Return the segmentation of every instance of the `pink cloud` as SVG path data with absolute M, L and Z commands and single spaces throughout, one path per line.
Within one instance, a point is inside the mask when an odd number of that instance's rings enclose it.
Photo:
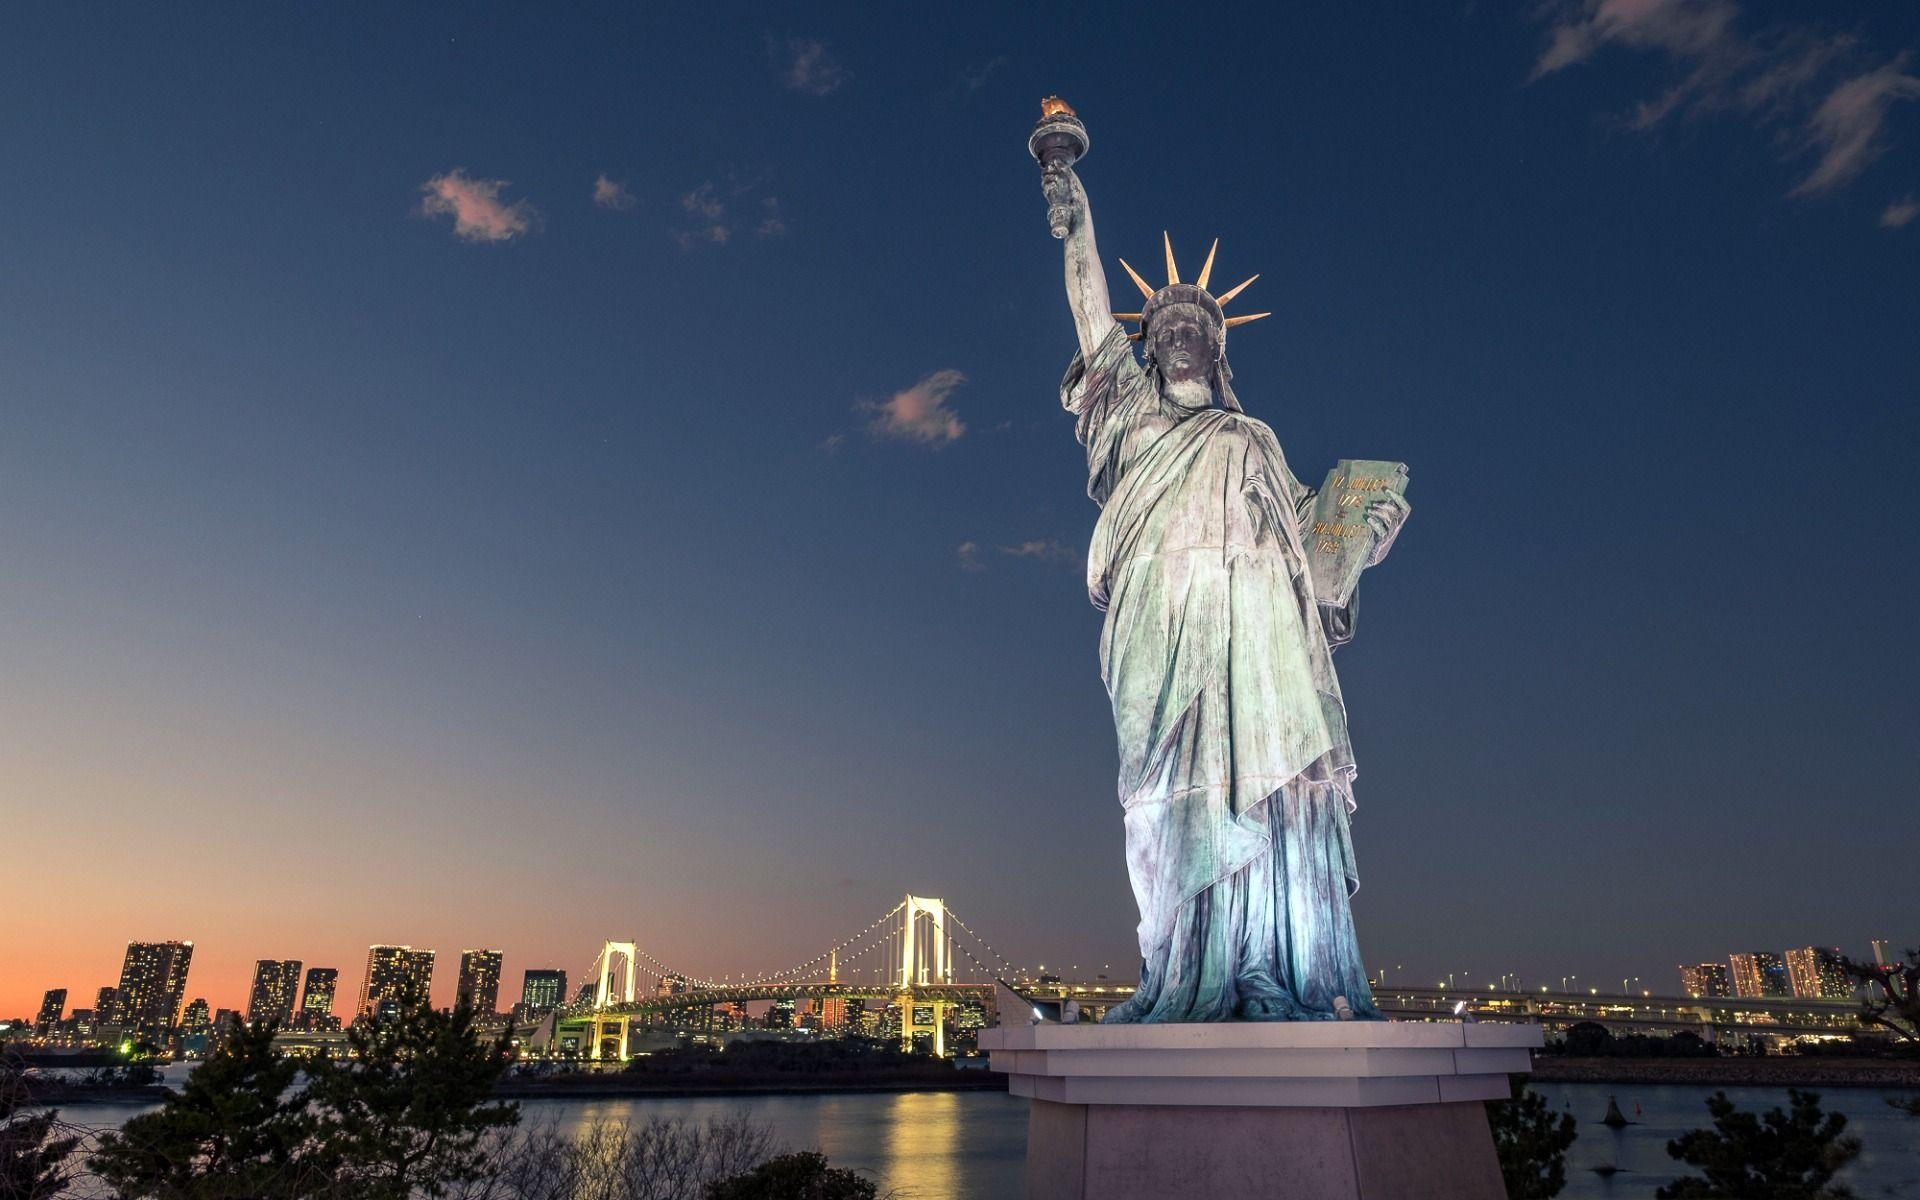
M 817 96 L 829 95 L 845 84 L 849 75 L 830 54 L 824 42 L 811 38 L 792 38 L 787 40 L 784 55 L 780 59 L 785 84 L 791 89 Z
M 862 402 L 856 405 L 856 410 L 874 413 L 867 429 L 872 436 L 935 446 L 948 444 L 960 438 L 966 430 L 965 424 L 946 404 L 947 399 L 966 379 L 960 371 L 948 368 L 936 371 L 884 402 Z
M 1819 160 L 1809 174 L 1789 194 L 1799 195 L 1828 193 L 1856 177 L 1885 151 L 1884 127 L 1889 110 L 1895 101 L 1920 97 L 1920 79 L 1905 72 L 1909 55 L 1903 53 L 1877 69 L 1843 81 L 1821 103 L 1807 122 L 1805 144 L 1819 153 Z
M 633 209 L 637 202 L 630 190 L 622 183 L 613 180 L 603 173 L 596 178 L 593 190 L 593 201 L 596 206 L 613 211 L 625 211 Z
M 1920 215 L 1920 202 L 1911 194 L 1900 200 L 1889 204 L 1880 215 L 1878 223 L 1883 228 L 1895 229 L 1904 227 Z
M 424 195 L 419 210 L 425 216 L 453 216 L 455 235 L 467 241 L 481 243 L 503 242 L 531 232 L 538 224 L 539 214 L 527 200 L 503 203 L 499 194 L 509 181 L 474 179 L 457 167 L 444 174 L 434 176 L 421 186 Z
M 1920 79 L 1906 73 L 1906 54 L 1873 70 L 1862 70 L 1856 37 L 1782 23 L 1753 36 L 1740 30 L 1741 8 L 1732 0 L 1560 0 L 1543 9 L 1548 24 L 1547 43 L 1531 70 L 1534 80 L 1587 60 L 1610 45 L 1662 55 L 1677 72 L 1675 80 L 1656 98 L 1640 102 L 1625 123 L 1633 129 L 1649 130 L 1676 115 L 1741 114 L 1793 152 L 1817 155 L 1815 164 L 1789 195 L 1828 194 L 1852 180 L 1884 152 L 1887 113 L 1895 101 L 1920 96 Z

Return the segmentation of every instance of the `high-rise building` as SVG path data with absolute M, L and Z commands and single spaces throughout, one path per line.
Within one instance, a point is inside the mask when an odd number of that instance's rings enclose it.
M 1730 985 L 1728 963 L 1708 962 L 1689 966 L 1684 965 L 1679 968 L 1683 995 L 1695 998 L 1728 997 L 1733 994 Z
M 1847 999 L 1853 995 L 1853 987 L 1842 965 L 1839 950 L 1809 946 L 1787 951 L 1785 957 L 1792 993 L 1799 998 Z
M 1892 964 L 1889 959 L 1889 939 L 1871 939 L 1872 951 L 1876 965 L 1884 967 Z
M 1782 998 L 1792 996 L 1792 986 L 1784 963 L 1779 955 L 1769 952 L 1750 952 L 1730 955 L 1731 980 L 1735 996 L 1745 998 Z
M 94 1021 L 99 1025 L 115 1024 L 120 1021 L 120 1013 L 123 997 L 119 988 L 112 986 L 103 986 L 96 992 L 96 1001 L 92 1012 Z
M 169 941 L 165 942 L 132 942 L 128 944 L 120 980 L 117 1016 L 121 1024 L 142 1031 L 164 1031 L 177 1025 L 185 999 L 185 987 L 193 950 L 193 942 Z
M 502 960 L 501 951 L 479 949 L 462 951 L 455 1003 L 467 1005 L 478 1016 L 492 1016 L 497 1012 Z
M 291 1024 L 302 965 L 299 960 L 257 960 L 252 982 L 247 1012 L 248 1020 L 255 1023 L 270 1021 L 286 1026 Z
M 339 972 L 336 968 L 312 967 L 307 970 L 300 1008 L 302 1012 L 323 1015 L 331 1014 L 335 999 Z
M 211 1023 L 209 1003 L 204 997 L 191 1000 L 185 1006 L 181 1020 L 181 1028 L 190 1033 L 204 1031 Z
M 392 1017 L 409 1006 L 428 1004 L 435 952 L 431 950 L 415 950 L 409 946 L 375 945 L 370 947 L 366 973 L 356 1011 L 357 1018 Z
M 565 1003 L 568 976 L 564 970 L 552 969 L 529 969 L 524 972 L 520 1008 L 523 1019 L 542 1016 Z
M 61 1021 L 65 1008 L 67 996 L 67 988 L 54 988 L 45 992 L 34 1026 L 36 1035 L 44 1036 Z

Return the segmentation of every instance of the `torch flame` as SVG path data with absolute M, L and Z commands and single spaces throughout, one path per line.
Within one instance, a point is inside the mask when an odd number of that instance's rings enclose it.
M 1048 96 L 1041 101 L 1042 119 L 1063 115 L 1068 116 L 1073 116 L 1077 115 L 1072 107 L 1063 100 L 1057 96 Z

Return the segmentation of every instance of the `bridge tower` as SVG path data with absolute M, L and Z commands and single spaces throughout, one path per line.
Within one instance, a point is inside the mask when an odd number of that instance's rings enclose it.
M 904 898 L 901 940 L 902 955 L 896 979 L 898 990 L 896 1001 L 901 1017 L 901 1041 L 903 1049 L 912 1050 L 917 1035 L 929 1035 L 935 1055 L 945 1057 L 944 1035 L 947 1000 L 916 997 L 913 989 L 953 983 L 951 939 L 946 930 L 944 901 L 908 895 Z
M 597 977 L 593 998 L 588 1059 L 601 1060 L 603 1043 L 610 1037 L 615 1039 L 618 1059 L 623 1062 L 629 1060 L 628 1041 L 631 1017 L 626 1014 L 609 1015 L 603 1011 L 615 1005 L 630 1005 L 636 1000 L 637 945 L 632 942 L 606 941 L 596 963 Z M 623 964 L 617 994 L 614 987 L 616 958 Z

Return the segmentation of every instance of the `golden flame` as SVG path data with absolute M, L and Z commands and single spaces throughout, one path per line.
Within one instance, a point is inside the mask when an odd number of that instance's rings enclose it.
M 1075 110 L 1063 100 L 1057 96 L 1048 96 L 1041 101 L 1041 111 L 1042 119 L 1063 115 L 1068 116 L 1076 116 Z

